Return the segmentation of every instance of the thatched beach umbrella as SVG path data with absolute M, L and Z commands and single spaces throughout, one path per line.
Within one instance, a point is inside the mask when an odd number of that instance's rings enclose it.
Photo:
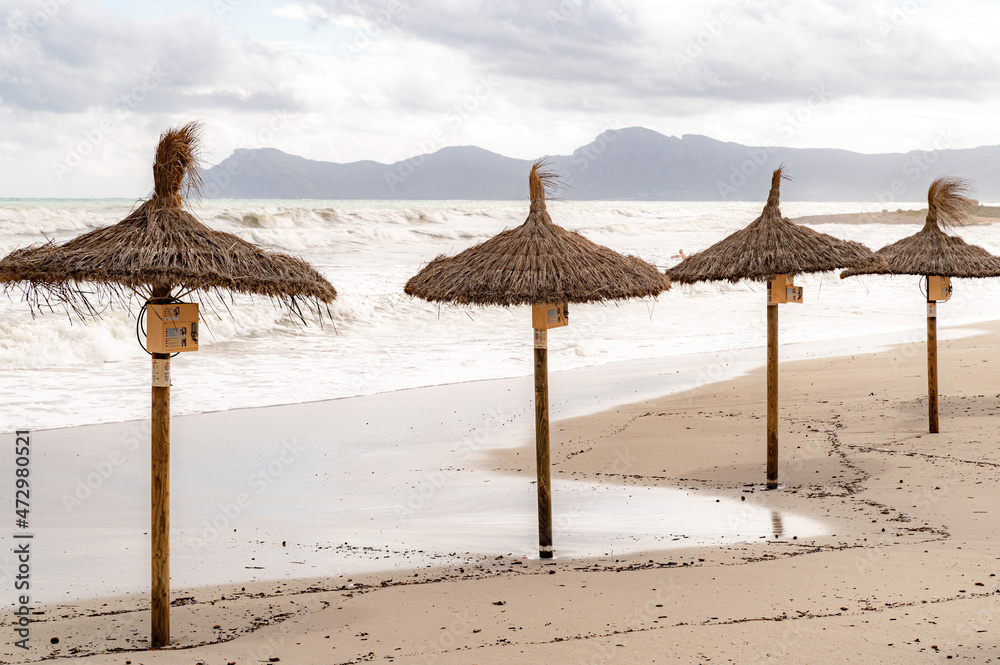
M 554 179 L 540 161 L 534 164 L 529 175 L 530 211 L 525 222 L 519 227 L 507 230 L 450 258 L 439 256 L 406 283 L 405 293 L 434 302 L 501 306 L 532 305 L 532 325 L 534 329 L 535 411 L 539 549 L 541 558 L 552 558 L 552 517 L 549 462 L 549 430 L 547 370 L 547 329 L 568 324 L 567 304 L 653 296 L 669 288 L 669 281 L 653 266 L 635 257 L 622 255 L 554 224 L 546 210 L 545 189 Z
M 322 304 L 332 302 L 337 295 L 331 284 L 306 262 L 290 256 L 264 250 L 231 234 L 210 230 L 183 207 L 182 185 L 199 185 L 197 158 L 199 123 L 191 123 L 164 133 L 160 138 L 153 166 L 155 193 L 120 223 L 92 231 L 59 245 L 53 243 L 17 250 L 0 261 L 0 282 L 19 283 L 34 308 L 56 299 L 82 316 L 96 315 L 107 301 L 127 306 L 136 296 L 143 304 L 149 319 L 156 317 L 168 351 L 197 350 L 196 305 L 184 305 L 185 311 L 194 311 L 194 319 L 183 325 L 173 312 L 181 312 L 180 298 L 194 294 L 218 296 L 225 292 L 263 295 L 276 300 L 301 320 L 303 303 L 321 313 Z M 169 640 L 169 353 L 152 353 L 154 368 L 152 395 L 152 529 L 152 646 L 168 644 Z
M 706 249 L 690 256 L 666 272 L 672 281 L 689 284 L 705 281 L 754 281 L 767 283 L 767 487 L 773 489 L 778 485 L 778 371 L 778 303 L 801 302 L 801 288 L 792 285 L 793 275 L 831 271 L 841 268 L 866 265 L 875 259 L 873 253 L 860 243 L 844 241 L 795 224 L 780 215 L 779 192 L 783 168 L 773 171 L 771 191 L 761 216 L 749 225 Z
M 923 276 L 926 280 L 927 317 L 928 389 L 929 433 L 939 432 L 937 361 L 936 302 L 948 300 L 951 294 L 950 277 L 979 278 L 1000 276 L 1000 259 L 978 246 L 968 244 L 957 236 L 945 233 L 943 229 L 960 226 L 977 203 L 965 195 L 970 192 L 968 182 L 960 178 L 940 177 L 931 184 L 928 193 L 928 213 L 924 226 L 919 232 L 880 249 L 875 254 L 884 260 L 884 265 L 850 269 L 842 273 L 841 277 L 874 274 Z

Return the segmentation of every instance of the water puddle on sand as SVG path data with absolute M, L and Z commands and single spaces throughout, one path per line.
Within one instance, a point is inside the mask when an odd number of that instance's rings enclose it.
M 533 472 L 534 446 L 530 377 L 439 386 L 334 401 L 176 417 L 171 422 L 171 583 L 174 590 L 216 584 L 317 577 L 338 578 L 369 572 L 391 571 L 490 561 L 495 556 L 537 557 L 536 491 Z M 150 464 L 148 420 L 35 432 L 32 438 L 32 528 L 35 532 L 33 600 L 40 602 L 147 592 L 150 576 Z M 553 486 L 554 544 L 557 558 L 614 556 L 634 552 L 757 541 L 763 538 L 817 537 L 827 532 L 822 524 L 793 514 L 776 514 L 754 502 L 708 495 L 707 491 L 604 484 L 556 479 Z M 516 475 L 495 471 L 497 449 L 506 448 L 531 460 L 529 467 Z M 577 409 L 570 400 L 563 412 Z
M 328 497 L 330 504 L 321 507 L 314 498 L 304 505 L 269 498 L 241 508 L 236 502 L 218 504 L 215 516 L 200 518 L 182 511 L 174 516 L 171 564 L 174 590 L 214 584 L 329 576 L 340 583 L 357 574 L 385 571 L 390 578 L 394 571 L 444 565 L 488 564 L 496 555 L 536 558 L 535 488 L 529 479 L 468 471 L 406 503 L 367 503 L 364 498 Z M 554 482 L 554 534 L 556 561 L 570 557 L 602 557 L 673 548 L 732 544 L 762 539 L 811 538 L 828 533 L 820 522 L 751 503 L 689 491 L 661 488 L 609 486 L 586 482 Z M 38 530 L 36 535 L 37 603 L 147 591 L 149 580 L 149 539 L 144 525 L 110 529 L 94 524 L 92 528 L 58 527 Z

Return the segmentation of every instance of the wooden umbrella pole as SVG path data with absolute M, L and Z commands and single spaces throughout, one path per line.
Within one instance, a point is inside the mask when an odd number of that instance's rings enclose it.
M 939 433 L 937 350 L 936 317 L 936 302 L 928 298 L 927 307 L 927 356 L 928 378 L 928 399 L 929 433 Z
M 769 303 L 767 307 L 767 469 L 766 476 L 768 489 L 776 489 L 778 484 L 778 305 Z
M 547 353 L 547 330 L 534 328 L 534 369 L 535 403 L 536 457 L 538 512 L 539 552 L 540 558 L 553 558 L 551 488 L 550 471 L 548 390 Z
M 152 553 L 151 576 L 151 639 L 153 647 L 162 647 L 170 642 L 170 577 L 169 554 L 170 545 L 169 512 L 170 440 L 170 388 L 154 386 L 152 390 L 151 429 L 151 549 Z M 169 361 L 170 354 L 152 353 L 153 360 Z M 154 298 L 169 295 L 159 290 L 154 292 Z

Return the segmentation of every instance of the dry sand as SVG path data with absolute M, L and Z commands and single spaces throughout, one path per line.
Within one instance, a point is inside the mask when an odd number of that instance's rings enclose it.
M 914 663 L 946 661 L 997 662 L 1000 657 L 1000 630 L 992 621 L 1000 609 L 1000 528 L 992 521 L 999 513 L 1000 324 L 985 324 L 991 333 L 941 344 L 941 434 L 927 435 L 924 344 L 908 344 L 884 353 L 786 363 L 781 368 L 781 489 L 764 492 L 764 372 L 684 393 L 557 423 L 553 428 L 553 475 L 557 478 L 685 488 L 712 495 L 742 497 L 746 511 L 786 510 L 826 520 L 833 535 L 802 540 L 775 521 L 773 537 L 749 544 L 583 560 L 559 559 L 549 562 L 503 558 L 467 567 L 355 578 L 350 589 L 327 579 L 174 591 L 172 646 L 158 651 L 141 650 L 149 630 L 145 599 L 129 597 L 44 608 L 33 625 L 33 658 L 93 655 L 86 663 L 411 663 Z M 495 466 L 523 470 L 534 451 L 526 448 L 496 452 Z M 0 661 L 22 661 L 24 654 L 6 646 Z M 573 507 L 555 504 L 556 516 L 572 519 Z

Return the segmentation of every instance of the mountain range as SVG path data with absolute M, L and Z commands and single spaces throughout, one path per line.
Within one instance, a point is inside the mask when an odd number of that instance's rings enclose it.
M 568 155 L 546 156 L 552 170 L 560 175 L 563 186 L 555 195 L 564 200 L 723 201 L 765 200 L 773 170 L 783 164 L 792 181 L 782 186 L 782 200 L 882 202 L 887 208 L 898 202 L 923 201 L 931 180 L 940 175 L 954 175 L 970 179 L 979 200 L 1000 201 L 1000 145 L 952 150 L 950 136 L 942 132 L 933 150 L 902 153 L 864 154 L 845 150 L 742 145 L 698 135 L 668 136 L 640 127 L 604 131 L 594 141 Z M 343 164 L 311 160 L 272 148 L 240 149 L 203 174 L 205 198 L 269 199 L 523 200 L 527 195 L 527 176 L 532 161 L 507 157 L 475 146 L 455 146 L 390 164 L 362 161 Z

